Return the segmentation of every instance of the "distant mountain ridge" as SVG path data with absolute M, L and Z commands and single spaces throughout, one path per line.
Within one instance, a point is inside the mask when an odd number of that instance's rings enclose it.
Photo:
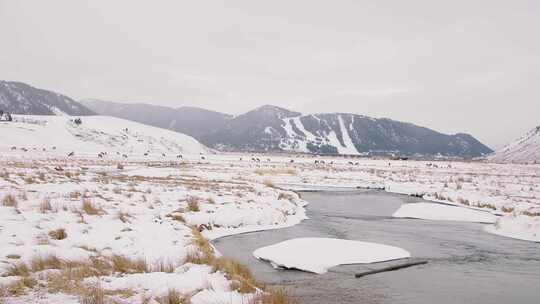
M 22 82 L 4 81 L 0 81 L 0 110 L 13 114 L 36 115 L 62 115 L 81 116 L 94 115 L 97 114 L 78 102 L 64 95 L 60 94 L 54 92 L 36 88 Z
M 224 151 L 265 152 L 277 152 L 282 151 L 320 154 L 381 155 L 464 157 L 468 158 L 488 155 L 493 151 L 470 135 L 461 133 L 452 135 L 443 134 L 424 127 L 385 118 L 377 119 L 361 115 L 342 113 L 303 114 L 275 106 L 267 105 L 234 117 L 226 114 L 191 107 L 171 108 L 141 104 L 122 104 L 93 100 L 81 100 L 83 104 L 99 114 L 119 117 L 166 128 L 190 135 L 212 148 Z
M 225 114 L 194 107 L 182 107 L 178 109 L 141 103 L 128 104 L 111 102 L 94 99 L 82 99 L 80 102 L 97 113 L 104 115 L 116 117 L 131 120 L 142 123 L 172 130 L 198 137 L 203 135 L 223 125 L 228 120 L 232 118 L 232 115 Z M 204 124 L 199 123 L 204 121 Z
M 498 151 L 488 157 L 488 160 L 496 162 L 511 163 L 540 163 L 540 126 L 536 127 L 525 134 L 525 135 Z

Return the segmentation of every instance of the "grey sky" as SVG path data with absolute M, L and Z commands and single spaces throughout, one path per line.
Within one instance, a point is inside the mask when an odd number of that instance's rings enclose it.
M 378 117 L 388 117 L 420 124 L 446 133 L 469 132 L 492 147 L 498 147 L 519 136 L 540 123 L 540 1 L 472 1 L 400 1 L 275 0 L 217 1 L 80 1 L 0 0 L 0 79 L 21 81 L 67 94 L 77 99 L 89 97 L 122 102 L 136 101 L 172 106 L 192 105 L 237 114 L 263 104 L 272 104 L 306 112 L 351 112 Z

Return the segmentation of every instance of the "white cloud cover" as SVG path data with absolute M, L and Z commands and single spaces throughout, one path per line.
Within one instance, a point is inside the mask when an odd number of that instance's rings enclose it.
M 233 113 L 238 113 L 269 103 L 304 111 L 348 111 L 366 115 L 390 117 L 423 125 L 445 132 L 469 132 L 495 148 L 521 135 L 539 123 L 540 43 L 536 30 L 540 25 L 540 3 L 536 1 L 410 1 L 257 1 L 159 1 L 59 1 L 0 0 L 0 29 L 2 53 L 0 60 L 0 79 L 25 81 L 36 86 L 56 90 L 77 98 L 93 97 L 107 100 L 131 102 L 136 101 L 173 106 L 192 105 Z

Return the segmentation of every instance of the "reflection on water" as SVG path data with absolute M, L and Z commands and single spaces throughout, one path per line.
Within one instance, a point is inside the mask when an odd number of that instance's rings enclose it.
M 309 202 L 308 211 L 309 219 L 294 227 L 227 237 L 214 242 L 218 249 L 224 255 L 232 257 L 247 265 L 258 279 L 267 283 L 288 287 L 298 297 L 301 303 L 460 303 L 540 303 L 540 244 L 510 239 L 486 233 L 482 230 L 483 224 L 391 218 L 391 214 L 403 203 L 415 202 L 421 199 L 375 191 L 303 193 L 303 198 Z M 376 242 L 401 247 L 410 251 L 413 257 L 429 260 L 429 264 L 355 279 L 354 273 L 392 264 L 397 262 L 390 262 L 367 265 L 349 265 L 332 268 L 327 274 L 317 275 L 298 271 L 273 269 L 269 264 L 257 260 L 251 255 L 254 249 L 296 237 L 329 237 Z

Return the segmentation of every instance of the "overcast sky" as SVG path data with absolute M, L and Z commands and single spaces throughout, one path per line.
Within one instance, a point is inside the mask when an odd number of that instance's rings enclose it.
M 272 104 L 306 112 L 351 112 L 377 117 L 386 117 L 415 123 L 447 133 L 468 132 L 492 147 L 497 148 L 540 124 L 540 0 L 434 1 L 288 0 L 259 1 L 255 0 L 191 1 L 116 1 L 102 0 L 82 1 L 0 0 L 0 79 L 21 81 L 66 94 L 76 99 L 93 98 L 121 102 L 143 102 L 177 107 L 189 105 L 237 114 L 264 104 Z

